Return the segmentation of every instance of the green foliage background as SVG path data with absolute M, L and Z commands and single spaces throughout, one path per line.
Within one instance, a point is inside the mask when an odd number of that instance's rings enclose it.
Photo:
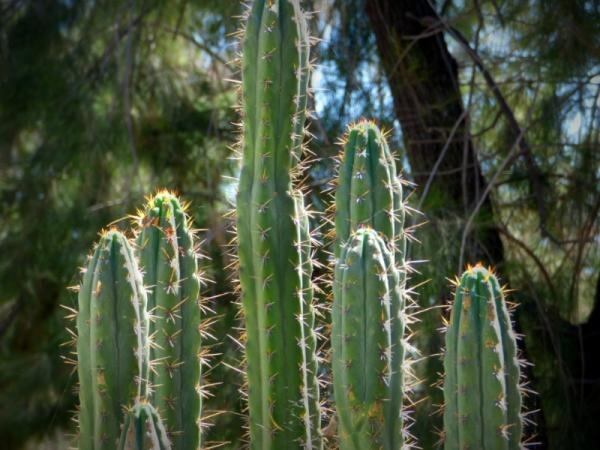
M 209 379 L 221 382 L 209 407 L 218 413 L 209 432 L 211 440 L 229 441 L 236 448 L 242 424 L 238 374 L 227 366 L 236 366 L 241 352 L 227 335 L 238 325 L 229 265 L 226 211 L 230 210 L 237 167 L 231 148 L 237 138 L 236 37 L 243 6 L 236 1 L 198 0 L 86 0 L 0 1 L 0 406 L 0 432 L 4 449 L 16 449 L 42 441 L 61 429 L 71 434 L 76 400 L 72 368 L 62 360 L 68 355 L 65 313 L 59 305 L 74 306 L 76 296 L 65 287 L 78 284 L 78 271 L 99 230 L 111 223 L 127 230 L 127 218 L 150 192 L 162 187 L 175 190 L 192 203 L 191 211 L 204 239 L 202 265 L 211 281 L 203 288 L 219 318 L 213 327 L 215 363 Z M 514 142 L 510 129 L 482 75 L 460 45 L 446 35 L 446 41 L 460 68 L 462 100 L 469 112 L 470 130 L 485 177 L 493 181 L 494 220 L 505 245 L 505 262 L 500 270 L 513 288 L 521 331 L 527 333 L 528 358 L 534 362 L 532 387 L 542 394 L 529 405 L 543 410 L 544 433 L 553 448 L 584 448 L 588 415 L 598 414 L 600 406 L 586 403 L 587 384 L 598 396 L 597 380 L 583 379 L 584 346 L 577 338 L 598 300 L 600 176 L 600 6 L 594 1 L 438 1 L 440 15 L 467 38 L 495 79 L 525 132 L 543 177 L 546 211 L 539 211 L 523 159 L 503 166 Z M 404 154 L 402 136 L 368 22 L 362 11 L 365 0 L 304 1 L 308 10 L 316 10 L 311 26 L 321 41 L 313 50 L 319 64 L 313 77 L 315 118 L 311 121 L 312 149 L 319 158 L 308 177 L 314 209 L 324 211 L 328 200 L 326 190 L 334 174 L 332 157 L 340 149 L 334 144 L 349 122 L 368 115 L 391 130 L 390 140 L 407 179 L 414 176 Z M 460 270 L 461 250 L 453 230 L 462 231 L 470 212 L 453 210 L 451 219 L 437 219 L 429 213 L 445 206 L 434 190 L 423 200 L 417 187 L 410 204 L 422 208 L 427 223 L 416 232 L 421 244 L 411 246 L 413 259 L 430 261 L 418 264 L 412 283 L 419 286 L 416 299 L 424 311 L 413 341 L 426 357 L 440 351 L 441 306 L 449 297 L 447 280 Z M 436 357 L 427 357 L 417 366 L 421 380 L 414 432 L 428 449 L 437 438 L 430 430 L 442 422 L 430 416 L 441 396 L 432 386 L 442 365 Z

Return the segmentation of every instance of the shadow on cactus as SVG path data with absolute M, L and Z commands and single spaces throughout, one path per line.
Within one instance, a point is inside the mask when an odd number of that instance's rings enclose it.
M 404 440 L 403 407 L 406 348 L 404 342 L 405 320 L 405 307 L 400 272 L 394 264 L 393 252 L 384 237 L 370 228 L 359 228 L 340 249 L 340 255 L 336 265 L 334 281 L 334 299 L 332 317 L 332 355 L 333 381 L 339 433 L 340 450 L 399 449 L 403 447 Z
M 121 436 L 119 441 L 118 450 L 171 450 L 171 445 L 163 424 L 154 407 L 148 403 L 136 403 L 132 409 L 127 414 L 123 426 Z

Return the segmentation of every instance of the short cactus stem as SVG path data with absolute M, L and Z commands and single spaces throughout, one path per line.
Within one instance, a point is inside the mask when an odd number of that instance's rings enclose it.
M 243 41 L 242 72 L 242 108 L 243 114 L 242 165 L 237 197 L 237 235 L 242 308 L 244 315 L 250 442 L 251 449 L 320 449 L 322 445 L 320 426 L 319 399 L 316 378 L 316 338 L 313 330 L 312 287 L 310 280 L 312 268 L 308 223 L 301 192 L 294 192 L 292 182 L 298 170 L 303 136 L 309 68 L 306 19 L 297 0 L 254 0 L 249 10 Z
M 120 435 L 120 426 L 123 420 L 123 406 L 144 397 L 148 372 L 148 346 L 147 339 L 148 319 L 146 311 L 146 294 L 133 250 L 125 236 L 117 231 L 111 230 L 103 233 L 84 272 L 83 282 L 79 289 L 77 324 L 78 335 L 77 344 L 79 385 L 79 450 L 114 450 Z
M 502 290 L 495 275 L 489 270 L 479 265 L 467 269 L 456 283 L 456 291 L 449 325 L 446 334 L 446 349 L 444 359 L 445 378 L 444 383 L 444 445 L 446 450 L 462 450 L 466 448 L 515 450 L 522 448 L 521 444 L 523 421 L 521 414 L 522 401 L 520 387 L 520 373 L 516 341 Z
M 334 394 L 338 421 L 339 446 L 340 450 L 400 450 L 404 444 L 404 429 L 402 409 L 403 397 L 405 346 L 403 339 L 405 326 L 404 303 L 400 272 L 395 266 L 393 255 L 384 237 L 370 228 L 359 228 L 340 248 L 340 254 L 335 268 L 331 339 Z
M 137 221 L 138 230 L 136 250 L 144 276 L 144 283 L 148 290 L 148 310 L 150 314 L 149 334 L 152 340 L 150 348 L 151 368 L 149 397 L 164 421 L 174 450 L 197 449 L 200 445 L 200 418 L 202 403 L 199 391 L 201 372 L 200 358 L 201 340 L 200 330 L 201 318 L 199 303 L 199 280 L 196 254 L 190 220 L 176 196 L 164 190 L 149 198 L 145 208 L 138 214 Z
M 157 412 L 153 406 L 145 402 L 140 402 L 135 404 L 131 410 L 126 415 L 123 425 L 118 447 L 118 450 L 171 450 L 172 448 L 164 426 Z
M 343 141 L 344 145 L 340 161 L 335 201 L 335 221 L 336 237 L 335 254 L 339 256 L 339 247 L 350 238 L 352 232 L 361 226 L 369 226 L 386 237 L 394 247 L 395 259 L 400 262 L 404 259 L 406 247 L 406 236 L 404 230 L 405 211 L 403 201 L 402 185 L 396 171 L 396 165 L 383 132 L 372 122 L 365 119 L 350 125 Z

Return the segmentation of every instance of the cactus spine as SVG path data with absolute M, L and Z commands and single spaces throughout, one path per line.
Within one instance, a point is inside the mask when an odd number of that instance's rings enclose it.
M 445 401 L 444 422 L 445 450 L 461 450 L 467 448 L 475 448 L 485 450 L 497 449 L 512 450 L 521 448 L 522 421 L 521 412 L 520 371 L 517 356 L 516 340 L 502 291 L 494 274 L 480 265 L 468 268 L 457 282 L 455 297 L 446 337 L 444 396 Z
M 339 168 L 339 177 L 335 200 L 335 218 L 336 238 L 335 253 L 338 257 L 340 246 L 349 239 L 353 231 L 360 226 L 369 226 L 386 237 L 393 246 L 396 260 L 401 263 L 405 255 L 406 237 L 404 230 L 405 211 L 402 196 L 402 186 L 396 172 L 396 166 L 384 135 L 372 121 L 362 120 L 349 126 L 344 142 L 344 147 Z
M 144 275 L 144 283 L 148 288 L 148 310 L 150 314 L 149 334 L 152 338 L 150 380 L 153 391 L 150 396 L 164 422 L 175 450 L 197 449 L 200 444 L 200 429 L 201 397 L 199 391 L 201 371 L 199 356 L 201 344 L 199 294 L 199 280 L 193 234 L 190 230 L 189 219 L 176 196 L 164 191 L 150 198 L 145 208 L 138 216 L 137 252 Z
M 395 267 L 393 253 L 388 247 L 383 237 L 370 228 L 359 228 L 340 249 L 340 255 L 335 269 L 334 282 L 334 300 L 332 314 L 332 358 L 333 382 L 341 450 L 361 450 L 374 449 L 397 450 L 403 447 L 403 419 L 402 415 L 404 346 L 403 337 L 405 325 L 404 310 L 400 271 Z
M 126 416 L 119 443 L 118 450 L 171 450 L 171 446 L 164 426 L 157 412 L 153 406 L 147 403 L 143 402 L 141 403 L 136 403 Z
M 123 407 L 144 396 L 148 371 L 148 350 L 147 337 L 148 319 L 146 311 L 147 300 L 140 273 L 133 251 L 125 237 L 118 231 L 111 230 L 103 233 L 85 270 L 78 297 L 79 311 L 77 317 L 78 336 L 77 341 L 80 410 L 79 415 L 80 432 L 79 450 L 91 450 L 114 449 L 118 441 L 123 417 Z
M 315 335 L 310 326 L 313 322 L 310 250 L 308 225 L 300 192 L 293 193 L 292 180 L 301 153 L 309 68 L 308 61 L 309 44 L 306 29 L 306 20 L 297 0 L 255 0 L 250 7 L 243 42 L 242 72 L 243 132 L 242 166 L 237 199 L 237 226 L 241 291 L 246 330 L 245 337 L 251 448 L 264 450 L 286 448 L 321 449 L 318 388 L 316 377 Z

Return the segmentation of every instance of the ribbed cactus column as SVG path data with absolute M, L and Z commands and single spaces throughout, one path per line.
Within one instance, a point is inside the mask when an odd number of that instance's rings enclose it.
M 249 9 L 243 43 L 242 71 L 243 133 L 242 167 L 237 198 L 237 224 L 240 279 L 245 328 L 250 439 L 252 449 L 322 448 L 319 421 L 319 403 L 316 377 L 315 336 L 308 329 L 314 320 L 311 306 L 312 290 L 310 283 L 310 241 L 308 237 L 308 222 L 304 213 L 300 193 L 293 193 L 291 181 L 300 157 L 304 123 L 308 76 L 308 41 L 305 18 L 297 0 L 255 0 Z
M 164 426 L 157 412 L 153 406 L 145 402 L 139 402 L 129 411 L 125 418 L 119 443 L 118 450 L 171 450 L 171 446 Z
M 131 405 L 135 400 L 144 396 L 148 370 L 148 359 L 146 297 L 141 275 L 133 251 L 125 237 L 120 232 L 111 230 L 103 233 L 85 270 L 82 285 L 79 290 L 77 324 L 78 335 L 77 342 L 80 408 L 79 415 L 80 432 L 79 445 L 80 450 L 114 450 L 119 438 L 124 406 Z
M 521 449 L 522 420 L 521 413 L 522 404 L 519 381 L 520 374 L 515 337 L 502 291 L 494 274 L 480 265 L 467 269 L 457 284 L 450 322 L 446 335 L 446 352 L 444 358 L 445 377 L 444 386 L 445 411 L 444 418 L 445 450 L 477 449 L 486 450 L 494 449 L 513 450 Z
M 350 238 L 352 232 L 360 226 L 368 226 L 382 234 L 394 245 L 396 260 L 401 264 L 406 248 L 406 237 L 404 231 L 405 212 L 402 196 L 402 186 L 396 172 L 396 166 L 384 135 L 372 121 L 362 120 L 349 126 L 344 142 L 343 152 L 341 156 L 335 200 L 336 256 L 339 256 L 339 246 Z
M 152 338 L 150 384 L 153 391 L 150 396 L 153 404 L 158 410 L 164 422 L 175 450 L 197 449 L 200 444 L 200 428 L 201 398 L 199 392 L 201 369 L 199 355 L 201 343 L 200 329 L 199 280 L 193 234 L 190 229 L 190 222 L 176 195 L 163 191 L 150 198 L 138 217 L 137 251 L 144 276 L 144 283 L 148 289 L 148 307 L 151 317 L 149 334 Z
M 403 338 L 405 323 L 400 274 L 394 264 L 394 258 L 383 237 L 370 228 L 359 228 L 340 249 L 340 255 L 335 269 L 331 340 L 334 395 L 338 420 L 339 444 L 341 450 L 363 450 L 374 449 L 397 450 L 403 447 L 403 420 L 402 416 L 404 344 Z
M 303 194 L 299 191 L 294 191 L 294 206 L 295 210 L 294 219 L 296 223 L 296 236 L 294 242 L 299 259 L 296 269 L 298 278 L 300 282 L 296 290 L 299 302 L 300 311 L 297 317 L 300 322 L 300 335 L 296 343 L 300 346 L 301 362 L 299 367 L 302 379 L 300 389 L 302 400 L 301 417 L 304 423 L 304 437 L 301 441 L 306 449 L 320 449 L 322 445 L 322 438 L 320 428 L 320 421 L 319 388 L 317 380 L 317 339 L 315 331 L 315 313 L 313 305 L 313 297 L 314 291 L 311 277 L 313 269 L 311 240 L 310 235 L 309 218 L 305 208 Z

